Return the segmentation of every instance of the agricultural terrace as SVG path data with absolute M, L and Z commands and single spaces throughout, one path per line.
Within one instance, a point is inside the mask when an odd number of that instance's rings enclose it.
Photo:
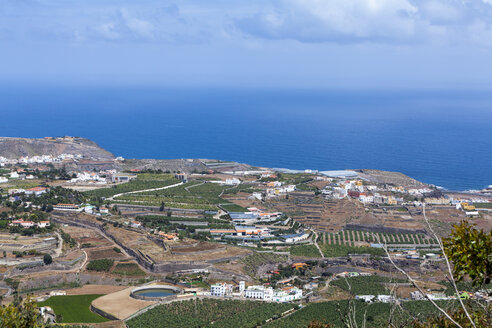
M 214 229 L 229 229 L 234 227 L 226 221 L 222 220 L 213 219 L 212 216 L 207 216 L 199 218 L 181 217 L 176 217 L 160 215 L 147 215 L 145 216 L 137 216 L 136 220 L 142 223 L 146 227 L 154 229 L 158 228 L 162 231 L 173 231 L 177 228 L 183 228 L 183 226 L 194 228 L 205 228 L 203 227 Z
M 113 274 L 124 276 L 143 276 L 147 274 L 142 270 L 140 268 L 136 263 L 122 263 L 120 262 L 115 265 L 112 271 Z
M 262 253 L 254 252 L 254 253 L 242 259 L 242 261 L 244 264 L 243 270 L 249 275 L 253 277 L 257 274 L 259 267 L 269 264 L 274 264 L 283 263 L 287 262 L 288 258 L 286 255 L 282 255 L 269 252 Z
M 89 197 L 97 198 L 101 197 L 108 198 L 118 194 L 123 193 L 144 190 L 151 189 L 160 188 L 179 183 L 178 179 L 174 178 L 174 176 L 170 174 L 159 174 L 141 173 L 143 174 L 138 174 L 137 178 L 126 183 L 117 184 L 107 188 L 103 188 L 84 192 L 85 195 Z
M 100 259 L 98 260 L 93 260 L 89 262 L 86 268 L 91 271 L 104 272 L 109 272 L 112 267 L 114 263 L 114 260 L 110 259 Z
M 403 283 L 407 281 L 403 279 L 398 279 L 379 276 L 374 275 L 372 276 L 359 276 L 347 278 L 340 278 L 332 281 L 330 284 L 338 287 L 345 291 L 349 292 L 353 295 L 370 295 L 389 294 L 390 292 L 391 284 L 398 283 Z
M 146 235 L 135 231 L 115 227 L 109 224 L 106 228 L 109 233 L 116 237 L 119 242 L 139 252 L 145 257 L 153 262 L 158 263 L 169 261 L 205 261 L 213 259 L 218 259 L 239 256 L 245 256 L 252 251 L 238 247 L 207 242 L 198 242 L 195 240 L 188 240 L 176 242 L 166 242 L 170 249 L 166 250 L 146 237 Z M 182 247 L 178 249 L 174 249 L 173 245 L 183 246 L 187 242 L 190 247 Z
M 239 328 L 256 327 L 264 323 L 270 318 L 279 316 L 284 312 L 296 307 L 291 304 L 269 303 L 250 301 L 204 299 L 196 299 L 160 305 L 128 321 L 127 324 L 129 328 L 150 327 L 170 327 L 179 328 L 210 327 L 223 328 L 235 327 Z
M 333 328 L 346 327 L 341 318 L 345 318 L 348 313 L 349 300 L 312 303 L 290 315 L 268 323 L 262 326 L 266 328 L 305 328 L 313 321 L 318 321 L 325 324 L 329 324 Z M 369 304 L 362 301 L 354 301 L 356 322 L 359 327 L 364 327 L 363 322 L 364 315 L 366 319 L 365 327 L 372 328 L 387 327 L 392 305 L 387 303 L 377 303 Z M 437 310 L 427 301 L 411 301 L 401 303 L 401 306 L 406 312 L 398 310 L 393 313 L 393 323 L 396 327 L 405 326 L 410 322 L 412 322 L 414 317 L 425 320 L 428 316 L 434 316 L 439 314 Z M 441 307 L 448 308 L 454 307 L 456 303 L 443 301 L 445 302 L 438 302 Z
M 99 323 L 108 321 L 107 319 L 90 311 L 91 302 L 102 295 L 96 294 L 90 295 L 80 295 L 58 296 L 53 296 L 43 302 L 39 302 L 37 306 L 47 306 L 51 307 L 57 316 L 61 316 L 61 323 Z
M 290 249 L 290 254 L 294 256 L 307 257 L 313 258 L 317 257 L 321 257 L 321 256 L 317 248 L 313 245 L 301 245 L 297 246 L 292 246 Z
M 153 242 L 147 238 L 145 234 L 138 232 L 121 228 L 115 227 L 112 225 L 107 225 L 106 230 L 118 240 L 122 244 L 134 250 L 136 250 L 148 258 L 155 262 L 159 262 L 164 261 L 166 257 L 164 249 Z
M 244 209 L 221 197 L 225 192 L 232 193 L 236 192 L 241 189 L 239 186 L 231 187 L 208 182 L 198 181 L 192 181 L 182 185 L 167 189 L 144 192 L 136 194 L 123 195 L 115 198 L 114 202 L 119 203 L 139 205 L 158 206 L 164 205 L 171 208 L 195 209 L 208 210 L 217 210 L 217 205 L 222 205 L 231 210 L 244 210 Z
M 324 256 L 329 258 L 332 257 L 344 257 L 350 254 L 368 254 L 376 256 L 384 256 L 385 254 L 384 250 L 380 248 L 376 248 L 364 246 L 362 247 L 342 245 L 337 245 L 319 244 L 320 248 Z M 321 256 L 317 248 L 313 245 L 298 245 L 290 247 L 290 253 L 294 256 L 315 258 L 316 257 L 321 257 Z
M 318 243 L 326 245 L 337 245 L 356 246 L 367 245 L 371 243 L 378 243 L 378 240 L 389 245 L 397 246 L 400 245 L 413 245 L 421 247 L 431 247 L 435 242 L 434 240 L 424 234 L 400 233 L 388 233 L 372 232 L 353 230 L 346 230 L 335 233 L 320 233 L 318 237 Z
M 283 184 L 288 184 L 297 185 L 307 183 L 313 181 L 313 175 L 309 173 L 284 173 L 278 172 L 276 173 L 277 177 L 275 178 L 263 178 L 260 180 L 265 182 L 270 181 L 279 181 L 285 183 Z

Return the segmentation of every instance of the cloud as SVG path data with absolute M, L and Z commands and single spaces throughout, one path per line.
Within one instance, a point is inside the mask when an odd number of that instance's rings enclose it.
M 273 8 L 259 13 L 253 16 L 237 20 L 236 26 L 245 33 L 253 36 L 272 39 L 293 39 L 305 42 L 316 42 L 331 41 L 344 43 L 368 40 L 385 40 L 392 39 L 398 36 L 412 36 L 414 28 L 414 22 L 410 17 L 416 13 L 416 8 L 404 0 L 387 1 L 383 0 L 377 1 L 368 1 L 346 0 L 338 2 L 317 0 L 289 0 L 277 2 Z
M 207 37 L 206 28 L 206 23 L 191 15 L 183 15 L 179 6 L 174 3 L 163 4 L 159 1 L 134 2 L 124 1 L 97 1 L 75 2 L 69 1 L 63 2 L 43 0 L 5 0 L 0 3 L 0 38 L 6 38 L 19 41 L 37 41 L 81 42 L 102 41 L 122 43 L 133 42 L 172 43 L 202 42 Z
M 1 0 L 0 5 L 0 40 L 44 42 L 86 43 L 97 42 L 122 43 L 182 44 L 227 43 L 242 44 L 246 47 L 251 42 L 293 40 L 305 43 L 329 43 L 346 44 L 373 43 L 394 45 L 405 44 L 466 44 L 492 46 L 491 32 L 492 26 L 492 0 L 274 0 L 249 0 L 237 1 L 211 0 L 206 3 L 196 0 L 176 0 L 172 3 L 155 0 L 137 1 L 121 0 L 117 1 L 101 0 L 72 1 L 38 0 Z
M 95 24 L 86 26 L 87 36 L 90 38 L 100 38 L 107 41 L 111 41 L 162 42 L 167 42 L 171 43 L 180 42 L 195 42 L 198 35 L 204 36 L 197 31 L 201 28 L 195 25 L 187 18 L 182 15 L 178 6 L 174 4 L 162 7 L 130 7 L 114 8 L 108 9 L 105 15 L 97 17 Z
M 235 26 L 238 31 L 249 37 L 278 40 L 287 39 L 296 40 L 302 42 L 320 42 L 351 43 L 370 42 L 383 43 L 434 42 L 439 39 L 447 38 L 451 42 L 470 40 L 470 32 L 476 32 L 477 24 L 485 32 L 491 28 L 492 8 L 485 3 L 492 3 L 492 0 L 470 0 L 466 1 L 454 0 L 352 0 L 334 1 L 312 0 L 277 0 L 271 6 L 248 16 L 236 19 Z M 492 40 L 481 40 L 488 44 L 492 44 Z

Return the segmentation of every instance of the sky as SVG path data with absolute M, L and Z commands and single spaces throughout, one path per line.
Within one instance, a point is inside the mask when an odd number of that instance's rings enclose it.
M 492 87 L 492 0 L 212 0 L 206 1 L 106 0 L 0 0 L 0 84 L 117 85 L 275 87 L 318 88 L 331 87 L 486 88 Z

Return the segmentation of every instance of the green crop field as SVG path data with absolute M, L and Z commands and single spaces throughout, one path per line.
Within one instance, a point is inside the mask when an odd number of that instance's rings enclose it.
M 325 257 L 341 257 L 348 256 L 348 254 L 369 254 L 377 256 L 381 256 L 385 255 L 384 250 L 380 248 L 366 247 L 359 247 L 343 245 L 333 244 L 331 245 L 325 244 L 319 246 L 322 250 Z
M 111 186 L 111 187 L 88 191 L 83 194 L 89 197 L 103 197 L 108 198 L 121 193 L 135 191 L 158 188 L 164 187 L 178 183 L 180 182 L 170 174 L 139 174 L 136 179 L 129 182 Z
M 38 303 L 38 306 L 51 306 L 56 315 L 62 315 L 62 323 L 97 323 L 109 321 L 109 320 L 101 316 L 90 311 L 90 302 L 103 295 L 93 294 L 91 295 L 80 295 L 58 296 L 53 296 L 43 302 Z
M 141 270 L 139 266 L 135 263 L 117 263 L 115 267 L 112 272 L 114 274 L 122 275 L 135 276 L 141 276 L 147 274 L 142 270 Z
M 222 207 L 229 212 L 245 212 L 248 210 L 243 207 L 236 204 L 231 203 L 229 204 L 223 204 Z
M 160 327 L 187 328 L 209 327 L 226 328 L 232 327 L 241 328 L 257 327 L 265 321 L 286 311 L 296 306 L 292 304 L 269 303 L 250 301 L 205 299 L 199 300 L 190 300 L 160 305 L 128 321 L 127 324 L 129 328 Z
M 342 278 L 332 281 L 330 285 L 336 286 L 346 291 L 350 291 L 351 295 L 372 295 L 385 294 L 389 293 L 389 291 L 386 284 L 397 283 L 401 283 L 406 281 L 402 279 L 394 279 L 373 275 L 375 276 L 361 276 L 351 277 L 346 279 Z
M 102 271 L 107 272 L 110 270 L 114 263 L 114 260 L 110 259 L 96 259 L 98 260 L 93 260 L 89 262 L 86 268 L 89 270 L 95 271 L 102 272 Z
M 290 315 L 268 323 L 261 327 L 268 328 L 303 328 L 308 327 L 309 323 L 313 321 L 318 321 L 322 323 L 329 323 L 331 328 L 346 327 L 342 322 L 342 318 L 346 318 L 347 308 L 350 302 L 346 301 L 330 301 L 332 302 L 312 303 Z M 358 327 L 364 327 L 363 322 L 363 316 L 367 317 L 365 327 L 370 328 L 388 327 L 388 322 L 392 305 L 385 303 L 378 303 L 368 304 L 361 301 L 354 301 L 355 311 L 355 316 Z M 418 318 L 424 321 L 426 317 L 437 315 L 438 311 L 427 301 L 412 301 L 401 303 L 402 308 L 406 311 L 397 310 L 393 315 L 393 323 L 395 327 L 409 327 L 413 317 Z M 454 302 L 438 302 L 441 307 L 448 308 L 455 306 Z
M 321 241 L 325 244 L 332 245 L 339 245 L 354 246 L 356 242 L 376 243 L 381 242 L 386 242 L 389 246 L 408 245 L 415 245 L 415 247 L 423 247 L 423 246 L 436 243 L 430 238 L 423 234 L 386 233 L 362 231 L 356 230 L 345 230 L 334 233 L 325 233 L 320 235 L 319 241 Z
M 147 215 L 145 216 L 137 216 L 136 220 L 143 223 L 142 224 L 146 227 L 154 229 L 157 228 L 161 228 L 161 231 L 167 231 L 176 229 L 181 221 L 188 221 L 200 223 L 208 223 L 208 227 L 212 229 L 220 228 L 221 229 L 234 228 L 231 224 L 226 221 L 213 219 L 212 216 L 207 216 L 198 218 L 182 217 L 175 217 L 163 215 Z M 171 223 L 172 220 L 175 223 Z
M 292 246 L 290 249 L 290 254 L 295 256 L 312 257 L 321 257 L 321 255 L 315 245 L 300 245 L 298 246 Z
M 228 211 L 244 211 L 245 209 L 220 197 L 221 194 L 226 192 L 233 193 L 239 191 L 238 187 L 225 186 L 213 183 L 201 181 L 190 181 L 188 183 L 168 189 L 144 192 L 135 194 L 123 195 L 114 199 L 114 203 L 136 204 L 140 205 L 159 206 L 163 204 L 167 207 L 176 208 L 210 210 L 218 210 L 217 205 L 223 205 Z
M 473 203 L 473 205 L 477 208 L 481 208 L 492 209 L 492 202 L 488 202 L 486 203 Z

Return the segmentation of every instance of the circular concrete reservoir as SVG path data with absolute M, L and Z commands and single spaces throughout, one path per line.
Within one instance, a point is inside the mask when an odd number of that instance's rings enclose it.
M 177 294 L 181 293 L 181 289 L 177 287 L 168 285 L 152 285 L 148 286 L 140 287 L 135 289 L 131 292 L 130 296 L 136 299 L 144 300 L 155 301 L 176 297 Z

